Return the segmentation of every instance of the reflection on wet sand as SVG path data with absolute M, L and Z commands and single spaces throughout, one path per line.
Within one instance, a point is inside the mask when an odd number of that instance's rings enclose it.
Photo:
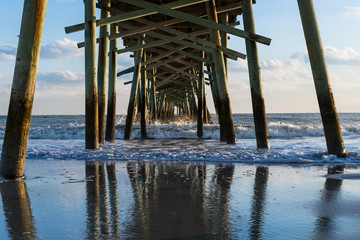
M 129 162 L 128 167 L 128 172 L 132 185 L 135 201 L 133 221 L 126 232 L 132 232 L 137 234 L 129 238 L 156 239 L 220 239 L 229 238 L 229 223 L 228 219 L 229 205 L 229 191 L 235 166 L 220 166 L 216 168 L 213 180 L 211 184 L 209 196 L 206 195 L 206 166 L 202 165 L 198 166 L 194 165 L 180 164 L 173 165 L 169 164 L 159 165 L 148 163 Z
M 109 216 L 108 201 L 106 183 L 105 165 L 101 162 L 93 161 L 88 161 L 86 164 L 86 180 L 87 224 L 87 239 L 110 238 L 116 239 L 120 237 L 119 234 L 119 224 L 118 226 L 119 217 L 117 203 L 118 205 L 117 193 L 115 170 L 116 172 L 115 163 L 108 163 L 106 170 L 108 177 L 111 221 Z
M 262 239 L 262 228 L 264 221 L 264 213 L 266 198 L 266 190 L 268 178 L 269 171 L 269 167 L 257 167 L 255 176 L 254 191 L 252 200 L 251 215 L 251 225 L 249 233 L 250 235 L 250 239 Z
M 25 182 L 20 180 L 11 180 L 0 183 L 0 188 L 3 205 L 9 236 L 12 240 L 25 239 L 23 240 L 32 239 L 37 239 L 37 233 L 30 205 L 30 201 L 28 195 Z
M 342 179 L 333 179 L 327 178 L 325 182 L 324 188 L 322 192 L 322 195 L 320 200 L 318 218 L 316 222 L 316 234 L 315 239 L 332 239 L 336 231 L 336 227 L 334 225 L 334 219 L 336 216 L 333 211 L 337 204 L 341 204 L 340 202 L 336 203 L 340 199 L 341 188 L 343 181 Z M 345 170 L 344 166 L 332 166 L 328 168 L 328 174 L 342 174 Z

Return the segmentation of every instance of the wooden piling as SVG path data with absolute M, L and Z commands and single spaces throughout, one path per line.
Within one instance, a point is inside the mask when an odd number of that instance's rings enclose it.
M 98 122 L 98 95 L 97 82 L 96 59 L 96 14 L 95 10 L 96 4 L 96 0 L 88 0 L 84 1 L 85 9 L 85 74 L 85 96 L 86 100 L 85 119 L 85 143 L 86 149 L 97 149 L 99 146 L 99 139 L 98 135 L 99 131 Z
M 110 41 L 109 61 L 109 76 L 108 95 L 107 114 L 106 131 L 106 135 L 105 137 L 106 141 L 113 142 L 115 141 L 115 135 L 116 113 L 116 91 L 117 69 L 117 43 L 118 45 L 117 39 L 114 39 Z M 116 34 L 118 30 L 118 28 L 115 24 L 111 24 L 111 34 Z
M 141 72 L 141 84 L 140 105 L 141 131 L 141 136 L 142 138 L 146 138 L 147 137 L 146 120 L 146 115 L 147 111 L 146 106 L 146 100 L 147 90 L 146 86 L 147 86 L 146 82 L 147 76 L 146 77 L 146 72 L 145 70 Z M 146 53 L 144 50 L 143 57 L 143 62 L 147 61 L 146 60 Z
M 218 50 L 214 50 L 213 54 L 214 68 L 215 66 L 217 85 L 219 93 L 219 115 L 221 115 L 222 119 L 221 123 L 224 127 L 225 136 L 227 144 L 232 144 L 236 143 L 236 137 L 231 108 L 229 95 L 228 92 L 227 76 L 226 75 L 225 68 L 224 57 L 222 52 Z M 214 0 L 210 0 L 209 2 L 206 2 L 206 6 L 209 20 L 211 20 L 218 23 L 218 19 Z M 221 44 L 219 31 L 215 30 L 210 30 L 210 38 L 212 42 L 220 46 Z
M 143 53 L 143 49 L 139 49 L 141 50 L 136 51 L 134 62 L 135 62 L 134 75 L 133 73 L 132 85 L 131 89 L 130 96 L 127 113 L 126 123 L 124 136 L 124 140 L 131 140 L 131 136 L 132 132 L 135 113 L 136 99 L 137 94 L 140 75 L 141 68 L 141 64 Z M 138 41 L 138 45 L 143 44 L 144 42 L 143 37 L 144 39 L 144 35 L 142 34 Z
M 98 104 L 99 134 L 99 143 L 104 143 L 105 133 L 105 118 L 106 84 L 107 63 L 108 55 L 108 45 L 109 25 L 105 25 L 100 27 L 99 45 L 98 56 L 98 71 L 97 75 L 98 79 L 97 78 L 98 84 L 98 99 L 99 103 Z M 108 11 L 101 9 L 101 19 L 108 18 L 110 15 Z M 110 0 L 101 0 L 101 4 L 107 7 L 110 7 Z
M 266 115 L 264 98 L 262 92 L 261 75 L 259 61 L 258 57 L 257 42 L 245 39 L 247 55 L 251 93 L 252 101 L 254 124 L 255 122 L 255 131 L 257 144 L 257 148 L 262 148 L 269 149 L 269 137 L 268 133 Z M 254 17 L 253 13 L 252 0 L 242 0 L 243 5 L 242 9 L 243 13 L 244 30 L 250 33 L 256 33 L 255 28 Z
M 323 124 L 326 141 L 329 154 L 335 154 L 338 156 L 343 157 L 347 155 L 344 145 L 334 99 L 330 81 L 320 35 L 317 22 L 314 6 L 312 0 L 298 0 L 298 4 L 302 23 L 311 65 L 318 101 Z
M 156 111 L 157 113 L 156 106 L 156 77 L 152 77 L 151 80 L 151 106 L 152 120 L 155 121 L 157 120 L 157 116 Z M 156 71 L 154 68 L 152 71 L 153 76 L 154 74 L 155 76 Z
M 34 94 L 37 71 L 43 29 L 48 0 L 25 0 L 24 5 L 18 46 L 11 95 L 3 144 L 1 162 L 0 165 L 0 175 L 10 179 L 19 178 L 23 176 L 28 140 L 31 116 Z
M 203 137 L 204 113 L 204 97 L 205 99 L 204 92 L 205 85 L 204 66 L 204 62 L 200 62 L 199 64 L 198 83 L 198 105 L 197 124 L 197 135 L 200 139 L 201 138 Z M 202 51 L 201 55 L 202 59 L 204 57 L 204 53 Z

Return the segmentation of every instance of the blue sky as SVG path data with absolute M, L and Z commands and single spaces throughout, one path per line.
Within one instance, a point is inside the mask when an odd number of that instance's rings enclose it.
M 254 8 L 255 21 L 257 33 L 272 38 L 271 46 L 258 45 L 262 75 L 263 89 L 267 112 L 319 112 L 318 107 L 297 4 L 297 0 L 258 0 Z M 83 41 L 83 32 L 66 35 L 63 27 L 83 22 L 83 0 L 49 0 L 47 14 L 45 22 L 34 103 L 33 114 L 84 114 L 84 71 L 83 50 L 78 50 L 75 43 Z M 360 0 L 314 0 L 319 25 L 338 112 L 360 112 L 360 34 L 359 28 L 360 22 Z M 14 61 L 15 57 L 23 5 L 23 0 L 4 1 L 0 10 L 1 25 L 0 52 L 0 115 L 7 114 L 9 96 L 14 68 Z M 241 60 L 235 61 L 229 60 L 229 90 L 233 113 L 251 112 L 251 103 L 246 61 Z M 132 75 L 128 74 L 118 79 L 117 109 L 118 113 L 125 113 L 129 97 L 130 85 L 124 86 L 122 82 L 131 80 Z M 228 47 L 245 53 L 245 44 L 243 39 L 231 35 Z M 132 65 L 132 59 L 126 54 L 118 56 L 118 71 Z M 207 88 L 209 108 L 213 112 L 212 100 L 209 87 Z M 243 29 L 241 16 L 238 28 Z

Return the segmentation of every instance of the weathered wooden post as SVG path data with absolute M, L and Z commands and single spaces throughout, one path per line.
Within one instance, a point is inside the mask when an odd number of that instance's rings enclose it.
M 24 3 L 23 13 L 17 52 L 14 74 L 7 119 L 2 151 L 2 156 L 0 166 L 0 175 L 9 179 L 19 178 L 23 176 L 26 156 L 29 132 L 37 71 L 43 29 L 47 6 L 47 0 L 25 0 Z
M 85 10 L 85 89 L 86 107 L 85 116 L 85 141 L 86 149 L 97 149 L 99 146 L 98 129 L 99 131 L 98 122 L 98 95 L 97 82 L 96 59 L 96 11 L 95 13 L 96 0 L 84 0 Z
M 222 124 L 224 128 L 224 133 L 227 143 L 231 144 L 236 143 L 236 136 L 234 127 L 232 114 L 229 95 L 228 92 L 227 76 L 226 75 L 225 68 L 224 57 L 222 52 L 218 50 L 214 50 L 213 59 L 216 77 L 217 85 L 219 96 L 218 111 L 219 109 L 219 118 L 221 118 L 220 124 Z M 210 0 L 209 2 L 206 2 L 207 13 L 209 20 L 213 21 L 218 23 L 217 13 L 214 0 Z M 210 37 L 211 41 L 221 47 L 220 35 L 218 30 L 210 30 Z
M 146 81 L 147 77 L 146 72 L 144 69 L 141 73 L 141 82 L 140 107 L 141 128 L 141 136 L 142 138 L 146 138 L 147 137 L 146 120 L 146 111 L 147 113 L 146 104 L 146 96 L 147 90 L 146 85 L 147 87 Z M 147 61 L 146 60 L 146 51 L 144 51 L 143 54 L 143 62 Z M 146 67 L 145 65 L 144 68 Z
M 152 120 L 155 121 L 157 120 L 156 107 L 156 77 L 152 77 L 151 80 L 151 102 L 152 116 Z M 154 68 L 152 71 L 152 75 L 155 75 L 156 71 Z
M 330 81 L 320 35 L 317 22 L 315 11 L 312 0 L 298 0 L 298 4 L 302 23 L 310 60 L 319 106 L 323 124 L 326 141 L 329 154 L 335 154 L 341 157 L 345 157 L 347 154 L 344 145 L 334 99 Z
M 221 46 L 227 48 L 228 46 L 228 33 L 224 31 L 222 31 L 220 32 L 221 40 Z M 222 13 L 220 16 L 220 23 L 225 25 L 228 26 L 228 23 L 229 17 L 228 13 Z M 224 60 L 225 70 L 227 78 L 228 80 L 228 60 L 226 56 L 224 56 Z
M 108 99 L 107 110 L 106 131 L 106 135 L 105 137 L 106 141 L 113 142 L 115 141 L 115 134 L 116 112 L 116 91 L 117 69 L 117 43 L 118 45 L 117 39 L 114 39 L 110 41 L 109 61 L 109 72 Z M 113 34 L 117 33 L 118 27 L 114 24 L 111 25 L 110 33 Z
M 143 49 L 141 48 L 141 49 L 136 51 L 135 58 L 134 57 L 135 67 L 132 81 L 132 85 L 130 95 L 129 103 L 127 113 L 126 123 L 124 137 L 125 140 L 131 140 L 131 136 L 132 132 L 135 113 L 136 102 L 136 98 L 138 90 L 139 79 L 140 77 L 141 65 L 143 53 Z M 144 43 L 144 35 L 142 34 L 138 41 L 138 45 L 140 45 Z
M 99 45 L 98 56 L 98 77 L 97 81 L 98 85 L 98 105 L 99 111 L 98 109 L 99 118 L 98 116 L 99 122 L 99 143 L 104 143 L 105 131 L 104 133 L 105 127 L 105 118 L 106 84 L 107 61 L 108 59 L 108 45 L 109 25 L 105 25 L 100 27 Z M 101 19 L 108 18 L 110 15 L 108 11 L 101 9 Z M 105 6 L 110 8 L 110 0 L 100 0 L 99 2 Z
M 245 39 L 246 46 L 249 75 L 251 92 L 253 112 L 253 116 L 255 125 L 255 131 L 257 144 L 257 148 L 269 148 L 269 138 L 268 133 L 264 99 L 262 91 L 261 76 L 259 61 L 258 57 L 257 42 Z M 243 0 L 242 3 L 243 3 L 242 10 L 244 25 L 244 30 L 251 33 L 256 33 L 255 28 L 254 17 L 253 13 L 252 0 Z
M 205 85 L 204 66 L 204 62 L 200 62 L 199 65 L 198 84 L 198 101 L 197 128 L 197 135 L 200 139 L 201 138 L 203 137 L 204 111 L 204 103 L 205 99 L 204 92 Z M 202 57 L 204 57 L 204 53 L 202 51 L 201 56 Z

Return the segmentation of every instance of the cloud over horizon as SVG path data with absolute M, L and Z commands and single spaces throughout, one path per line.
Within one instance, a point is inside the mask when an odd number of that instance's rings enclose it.
M 328 64 L 337 65 L 356 65 L 360 64 L 360 53 L 355 50 L 354 49 L 349 47 L 345 47 L 344 49 L 339 49 L 335 47 L 331 46 L 325 46 L 324 49 L 326 60 Z M 309 60 L 309 56 L 306 50 L 304 51 L 300 51 L 293 54 L 292 54 L 290 58 L 295 59 L 301 59 L 308 64 Z
M 345 17 L 350 17 L 348 18 L 356 19 L 360 20 L 360 7 L 346 7 Z
M 40 54 L 40 58 L 49 59 L 62 59 L 67 58 L 80 57 L 84 56 L 84 49 L 79 49 L 77 46 L 77 42 L 66 38 L 62 39 L 64 40 L 57 40 L 48 44 L 44 45 L 42 45 Z
M 0 46 L 0 60 L 10 61 L 14 61 L 15 59 L 16 52 L 17 50 L 17 46 L 15 45 L 2 45 L 4 46 Z

